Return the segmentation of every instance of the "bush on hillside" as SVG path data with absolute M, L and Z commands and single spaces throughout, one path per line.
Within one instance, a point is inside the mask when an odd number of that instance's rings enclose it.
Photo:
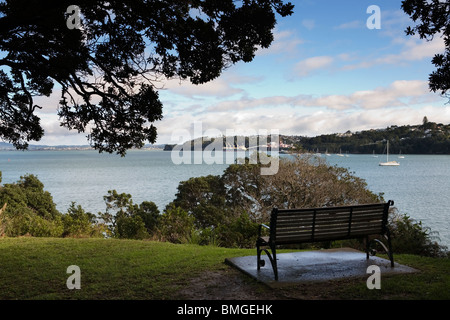
M 423 226 L 421 221 L 416 221 L 406 214 L 401 214 L 396 210 L 392 210 L 389 221 L 389 228 L 391 233 L 392 245 L 394 253 L 399 253 L 414 254 L 423 256 L 438 257 L 447 256 L 446 247 L 440 245 L 437 241 L 437 233 L 430 230 L 430 228 Z
M 0 231 L 7 236 L 20 236 L 27 235 L 39 237 L 58 237 L 62 235 L 63 231 L 62 215 L 57 209 L 49 192 L 45 191 L 43 185 L 35 175 L 26 175 L 21 177 L 18 183 L 6 184 L 0 188 L 0 203 L 6 205 L 0 216 Z
M 104 198 L 106 205 L 106 211 L 103 213 L 99 213 L 99 216 L 107 226 L 109 235 L 117 238 L 140 239 L 148 238 L 155 234 L 160 216 L 160 213 L 157 207 L 153 202 L 145 201 L 138 205 L 133 203 L 131 194 L 122 193 L 120 195 L 116 190 L 109 190 L 107 195 Z
M 103 237 L 106 230 L 106 226 L 97 222 L 94 214 L 87 212 L 79 205 L 74 202 L 73 201 L 68 209 L 66 214 L 62 215 L 62 220 L 64 229 L 63 234 L 64 237 Z
M 84 211 L 80 206 L 76 206 L 73 202 L 66 215 L 58 211 L 50 193 L 44 190 L 44 184 L 34 175 L 30 174 L 21 177 L 17 183 L 6 184 L 0 187 L 0 204 L 4 205 L 0 213 L 0 235 L 13 237 L 26 235 L 30 236 L 39 237 L 96 236 L 102 236 L 102 226 L 95 221 L 95 216 Z
M 191 242 L 191 239 L 195 232 L 194 225 L 194 217 L 191 216 L 184 210 L 182 208 L 171 205 L 166 208 L 160 219 L 159 230 L 159 234 L 160 238 L 164 241 L 168 241 L 174 243 L 187 243 Z

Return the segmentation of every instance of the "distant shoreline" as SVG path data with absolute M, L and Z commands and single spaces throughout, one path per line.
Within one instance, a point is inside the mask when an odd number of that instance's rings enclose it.
M 269 150 L 273 143 L 282 152 L 334 154 L 372 154 L 381 155 L 386 153 L 386 142 L 390 141 L 389 154 L 394 155 L 398 154 L 437 155 L 450 155 L 450 124 L 444 124 L 424 121 L 422 125 L 391 126 L 384 129 L 373 129 L 354 132 L 348 131 L 344 133 L 324 134 L 313 137 L 309 137 L 297 135 L 287 135 L 281 134 L 277 136 L 277 142 L 264 140 L 265 150 Z M 203 150 L 213 143 L 221 143 L 225 151 L 244 151 L 250 148 L 254 148 L 249 136 L 223 136 L 219 138 L 203 137 L 184 142 L 181 146 L 186 150 Z M 96 150 L 89 145 L 60 145 L 56 146 L 42 145 L 29 145 L 28 151 L 52 151 L 75 150 Z M 133 150 L 157 150 L 172 151 L 177 144 L 162 143 L 158 144 L 146 144 L 140 149 L 130 149 Z M 12 143 L 0 142 L 0 151 L 12 151 L 16 150 Z
M 19 150 L 12 148 L 0 148 L 0 152 L 43 152 L 56 151 L 60 152 L 67 151 L 87 151 L 98 152 L 97 150 L 91 147 L 76 146 L 58 147 L 52 147 L 39 147 L 31 148 L 27 150 Z M 144 147 L 140 149 L 135 148 L 129 150 L 130 152 L 135 151 L 142 151 L 146 152 L 159 151 L 169 152 L 173 150 L 164 149 L 164 147 Z M 450 155 L 450 153 L 409 153 L 407 154 L 402 154 L 402 156 L 417 155 L 443 156 Z M 221 152 L 248 152 L 252 150 L 242 150 L 238 149 L 230 150 L 225 150 L 225 149 Z M 368 155 L 373 156 L 373 153 L 348 153 L 349 156 L 354 155 Z M 317 153 L 307 152 L 292 152 L 292 154 L 307 154 L 314 155 Z M 318 156 L 336 156 L 336 153 L 330 153 L 327 155 L 324 153 L 322 153 Z M 279 151 L 280 154 L 291 154 L 291 152 Z M 202 152 L 205 150 L 187 150 L 185 151 L 195 152 L 199 151 Z M 381 154 L 377 154 L 376 157 L 382 157 L 386 155 Z M 390 157 L 394 158 L 398 155 L 394 154 L 390 154 Z
M 13 145 L 7 146 L 1 146 L 7 143 L 0 143 L 0 151 L 23 151 L 27 152 L 32 151 L 98 151 L 92 147 L 88 145 L 66 145 L 60 146 L 34 145 L 30 145 L 27 150 L 17 150 Z M 129 149 L 131 150 L 135 150 L 150 151 L 154 150 L 163 151 L 165 145 L 157 145 L 153 146 L 145 146 L 140 149 Z

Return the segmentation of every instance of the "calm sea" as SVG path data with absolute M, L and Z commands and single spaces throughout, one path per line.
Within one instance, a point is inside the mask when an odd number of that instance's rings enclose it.
M 64 212 L 73 200 L 87 211 L 94 213 L 105 210 L 104 196 L 110 190 L 114 189 L 118 191 L 131 194 L 136 204 L 146 200 L 155 202 L 161 210 L 174 199 L 179 182 L 193 177 L 222 174 L 228 165 L 186 164 L 176 165 L 171 161 L 171 152 L 157 151 L 129 151 L 124 159 L 117 155 L 101 154 L 95 151 L 1 151 L 0 156 L 0 170 L 2 174 L 2 184 L 16 182 L 26 173 L 35 174 L 44 183 L 45 189 L 51 193 L 58 209 Z M 370 190 L 376 193 L 384 193 L 385 200 L 393 200 L 401 213 L 405 213 L 439 233 L 440 243 L 450 248 L 450 156 L 440 155 L 405 155 L 405 159 L 398 159 L 392 155 L 390 160 L 398 160 L 402 165 L 395 167 L 386 167 L 378 166 L 378 161 L 385 161 L 382 157 L 376 158 L 371 155 L 351 155 L 344 157 L 334 155 L 324 156 L 329 162 L 346 168 L 366 181 Z

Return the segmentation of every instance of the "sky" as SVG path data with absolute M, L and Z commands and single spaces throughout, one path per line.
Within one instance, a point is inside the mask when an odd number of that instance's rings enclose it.
M 274 42 L 270 48 L 259 50 L 252 62 L 235 64 L 227 69 L 215 80 L 199 86 L 177 80 L 168 80 L 159 92 L 163 106 L 163 120 L 154 123 L 158 130 L 157 144 L 177 143 L 179 130 L 186 130 L 195 138 L 219 132 L 251 133 L 276 132 L 281 134 L 307 136 L 384 128 L 395 125 L 421 124 L 425 115 L 429 121 L 450 124 L 450 104 L 437 93 L 430 92 L 428 85 L 429 74 L 436 69 L 431 62 L 432 56 L 445 50 L 441 37 L 429 41 L 405 35 L 404 29 L 413 23 L 401 9 L 401 0 L 350 0 L 334 1 L 291 0 L 295 6 L 293 15 L 285 18 L 280 17 L 274 31 Z M 56 111 L 40 114 L 45 136 L 38 144 L 58 145 L 63 144 L 87 144 L 85 134 L 77 134 L 59 126 Z M 57 91 L 53 96 L 37 102 L 53 106 L 57 104 Z M 373 4 L 380 9 L 378 19 L 376 11 L 368 10 Z

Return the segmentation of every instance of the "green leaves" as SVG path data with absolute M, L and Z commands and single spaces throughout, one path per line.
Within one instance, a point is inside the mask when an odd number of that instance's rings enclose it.
M 150 237 L 156 230 L 160 218 L 158 208 L 153 202 L 145 201 L 138 205 L 133 203 L 131 194 L 122 193 L 120 195 L 116 190 L 109 190 L 107 195 L 104 198 L 106 205 L 106 212 L 102 213 L 99 213 L 100 218 L 108 225 L 110 232 L 114 237 L 121 238 L 142 239 Z
M 445 44 L 445 50 L 444 54 L 437 52 L 432 61 L 437 69 L 429 75 L 429 86 L 431 91 L 435 92 L 440 91 L 442 95 L 446 95 L 450 88 L 449 84 L 450 76 L 449 72 L 450 68 L 450 11 L 449 0 L 443 1 L 435 0 L 431 1 L 421 0 L 404 0 L 401 7 L 405 13 L 407 13 L 416 24 L 412 27 L 406 27 L 405 34 L 412 36 L 416 34 L 422 39 L 432 40 L 436 36 L 442 37 Z

